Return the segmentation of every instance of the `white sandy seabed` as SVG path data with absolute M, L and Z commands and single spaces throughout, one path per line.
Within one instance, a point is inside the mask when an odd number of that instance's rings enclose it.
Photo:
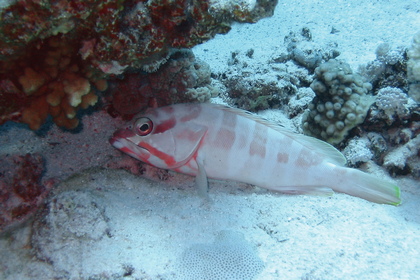
M 377 204 L 343 194 L 326 197 L 284 195 L 241 184 L 216 181 L 210 183 L 211 204 L 197 196 L 192 178 L 183 175 L 162 173 L 168 179 L 160 184 L 120 171 L 93 169 L 75 176 L 62 184 L 56 190 L 57 194 L 44 213 L 37 218 L 33 227 L 29 223 L 0 239 L 0 279 L 182 279 L 179 275 L 186 275 L 185 270 L 200 265 L 200 259 L 186 267 L 180 260 L 184 252 L 195 244 L 214 244 L 216 236 L 225 230 L 243 235 L 243 243 L 247 243 L 264 264 L 256 279 L 418 279 L 420 271 L 420 182 L 409 178 L 393 179 L 402 189 L 403 204 L 397 207 Z M 408 46 L 412 35 L 420 29 L 420 16 L 414 1 L 328 1 L 305 1 L 296 5 L 280 1 L 275 16 L 253 25 L 235 25 L 232 31 L 196 48 L 196 55 L 210 64 L 215 71 L 222 72 L 232 50 L 255 49 L 255 57 L 265 61 L 273 50 L 281 48 L 284 36 L 305 26 L 309 27 L 317 41 L 338 41 L 344 59 L 353 66 L 374 59 L 374 50 L 379 43 L 387 42 L 394 46 Z M 387 177 L 383 170 L 368 164 L 365 168 L 378 176 Z M 336 34 L 330 34 L 332 26 L 341 31 Z M 209 271 L 220 269 L 214 262 Z M 234 264 L 235 260 L 225 258 L 226 263 Z M 244 269 L 239 263 L 233 270 Z M 203 276 L 191 279 L 214 279 Z M 242 263 L 253 262 L 251 256 Z

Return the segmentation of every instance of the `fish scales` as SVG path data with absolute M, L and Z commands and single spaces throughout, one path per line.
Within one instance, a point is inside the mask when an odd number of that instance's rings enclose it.
M 400 195 L 399 188 L 391 183 L 355 169 L 344 167 L 345 160 L 341 153 L 330 145 L 315 138 L 293 133 L 241 110 L 212 104 L 178 104 L 149 110 L 138 116 L 126 127 L 116 132 L 110 140 L 112 145 L 131 156 L 154 166 L 196 176 L 198 187 L 202 189 L 207 187 L 207 177 L 216 179 L 231 180 L 252 184 L 269 189 L 290 193 L 325 194 L 331 195 L 333 191 L 342 192 L 376 202 L 396 205 L 400 203 Z

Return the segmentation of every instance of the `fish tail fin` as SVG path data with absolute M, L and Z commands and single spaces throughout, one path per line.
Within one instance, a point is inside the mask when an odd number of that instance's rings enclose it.
M 395 184 L 379 178 L 375 176 L 361 171 L 356 169 L 344 168 L 346 167 L 339 167 L 346 169 L 347 179 L 339 186 L 334 187 L 334 189 L 340 192 L 346 193 L 350 195 L 362 198 L 369 201 L 381 204 L 389 204 L 397 206 L 401 203 L 400 193 L 400 189 Z

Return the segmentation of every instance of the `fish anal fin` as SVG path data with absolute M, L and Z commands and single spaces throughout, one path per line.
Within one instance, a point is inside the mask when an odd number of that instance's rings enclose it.
M 284 193 L 291 194 L 301 194 L 319 196 L 331 196 L 335 193 L 334 192 L 331 188 L 322 186 L 281 186 L 283 187 L 274 188 L 270 188 L 270 189 Z

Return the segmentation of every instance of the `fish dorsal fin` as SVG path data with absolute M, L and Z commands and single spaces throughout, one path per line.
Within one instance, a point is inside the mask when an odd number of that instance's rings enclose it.
M 278 132 L 291 138 L 306 147 L 320 154 L 320 155 L 329 159 L 328 161 L 336 165 L 343 166 L 346 164 L 346 159 L 343 154 L 331 145 L 319 139 L 301 134 L 296 133 L 267 120 L 257 115 L 250 112 L 244 110 L 223 105 L 215 104 L 210 104 L 218 109 L 231 112 L 239 115 L 246 118 L 264 125 Z

